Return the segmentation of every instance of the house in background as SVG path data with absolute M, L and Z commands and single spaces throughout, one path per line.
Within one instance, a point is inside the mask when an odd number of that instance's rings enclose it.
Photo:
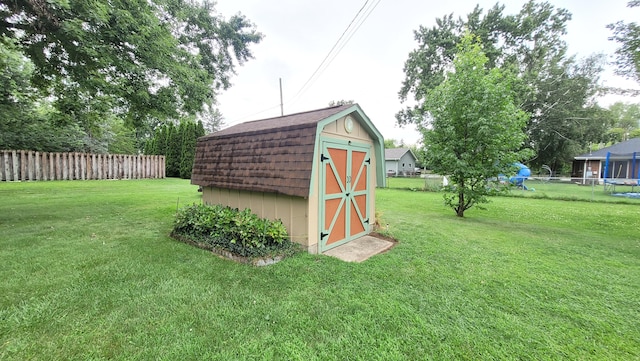
M 282 220 L 292 241 L 302 244 L 310 253 L 320 253 L 370 233 L 376 221 L 375 202 L 375 187 L 385 187 L 383 159 L 384 138 L 358 104 L 350 104 L 238 124 L 198 139 L 191 183 L 202 187 L 204 203 L 224 205 L 240 209 L 247 208 L 261 217 Z
M 387 176 L 402 176 L 415 175 L 417 158 L 410 148 L 391 148 L 389 149 L 385 149 L 385 164 Z
M 594 179 L 598 182 L 604 179 L 612 179 L 637 180 L 640 176 L 640 138 L 635 138 L 595 151 L 574 157 L 572 167 L 572 181 L 584 184 L 590 183 Z

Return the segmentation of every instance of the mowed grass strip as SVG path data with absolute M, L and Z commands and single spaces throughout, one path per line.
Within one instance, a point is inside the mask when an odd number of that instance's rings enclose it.
M 635 204 L 640 205 L 640 198 L 631 198 L 612 195 L 613 188 L 605 189 L 603 185 L 595 184 L 580 185 L 573 183 L 555 181 L 545 181 L 537 179 L 529 179 L 524 182 L 530 190 L 524 190 L 516 188 L 512 188 L 506 196 L 551 199 L 573 201 L 584 201 L 608 203 L 618 203 Z M 420 191 L 436 191 L 440 189 L 442 185 L 442 177 L 432 176 L 431 178 L 409 177 L 396 177 L 387 178 L 387 188 L 392 189 Z M 615 186 L 615 193 L 636 193 L 640 192 L 640 186 L 623 185 L 625 186 Z
M 356 265 L 328 257 L 302 254 L 269 267 L 257 268 L 221 259 L 207 252 L 168 238 L 176 206 L 201 201 L 195 187 L 183 180 L 152 180 L 19 183 L 0 183 L 0 344 L 0 359 L 16 360 L 92 359 L 96 360 L 251 359 L 323 360 L 490 359 L 640 359 L 640 234 L 638 228 L 639 206 L 507 197 L 493 198 L 486 211 L 470 210 L 462 220 L 442 204 L 441 194 L 383 189 L 377 190 L 377 207 L 385 231 L 400 240 L 396 248 Z

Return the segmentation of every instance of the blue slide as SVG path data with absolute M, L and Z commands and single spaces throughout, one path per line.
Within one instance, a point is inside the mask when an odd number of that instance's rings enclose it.
M 512 177 L 509 179 L 510 183 L 514 184 L 515 186 L 523 188 L 524 190 L 528 190 L 528 189 L 524 184 L 524 180 L 529 179 L 527 178 L 531 176 L 531 172 L 529 168 L 525 165 L 521 163 L 517 162 L 518 163 L 514 163 L 514 166 L 518 167 L 519 169 L 516 175 Z

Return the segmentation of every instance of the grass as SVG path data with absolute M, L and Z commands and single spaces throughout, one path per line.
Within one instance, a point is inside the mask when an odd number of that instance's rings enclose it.
M 297 360 L 516 359 L 545 360 L 568 359 L 640 359 L 640 247 L 638 223 L 640 208 L 636 205 L 505 197 L 494 198 L 487 211 L 470 210 L 462 220 L 443 207 L 440 194 L 386 189 L 377 190 L 377 206 L 387 233 L 400 240 L 394 249 L 360 264 L 346 263 L 330 257 L 302 254 L 268 267 L 257 268 L 221 259 L 168 237 L 176 205 L 199 202 L 199 194 L 185 180 L 162 180 L 14 183 L 0 183 L 0 351 L 0 360 L 48 360 L 71 359 L 113 360 L 184 359 Z
M 640 204 L 640 199 L 636 198 L 628 198 L 611 195 L 611 191 L 605 191 L 603 185 L 579 185 L 571 183 L 566 183 L 554 181 L 548 182 L 537 180 L 526 180 L 525 185 L 531 190 L 513 189 L 508 196 L 535 198 L 545 198 L 574 201 L 586 201 L 635 204 Z M 387 187 L 391 189 L 395 189 L 419 191 L 424 190 L 433 191 L 438 189 L 441 185 L 441 178 L 402 178 L 387 178 Z M 616 186 L 616 193 L 635 192 L 640 192 L 640 186 Z

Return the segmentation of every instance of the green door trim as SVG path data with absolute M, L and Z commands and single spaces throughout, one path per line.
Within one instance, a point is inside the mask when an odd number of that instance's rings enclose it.
M 370 226 L 368 222 L 370 218 L 371 176 L 370 172 L 371 156 L 371 145 L 368 144 L 330 138 L 322 140 L 320 146 L 320 167 L 319 220 L 320 237 L 319 242 L 319 251 L 322 252 L 338 246 L 360 237 L 370 232 Z M 341 193 L 326 195 L 326 161 L 330 166 L 331 170 L 335 175 L 339 174 L 336 166 L 328 153 L 328 148 L 346 151 L 346 158 L 345 182 L 337 177 Z M 327 241 L 338 220 L 341 209 L 344 209 L 345 238 L 327 245 Z M 335 215 L 333 215 L 328 228 L 325 228 L 327 218 L 325 210 L 326 200 L 341 199 Z M 365 153 L 365 156 L 355 175 L 355 179 L 351 179 L 353 172 L 353 151 Z M 364 231 L 351 235 L 351 217 L 356 217 L 362 224 Z M 365 205 L 364 214 L 359 208 L 354 197 L 365 195 Z M 358 191 L 354 190 L 362 176 L 366 176 L 365 189 Z

